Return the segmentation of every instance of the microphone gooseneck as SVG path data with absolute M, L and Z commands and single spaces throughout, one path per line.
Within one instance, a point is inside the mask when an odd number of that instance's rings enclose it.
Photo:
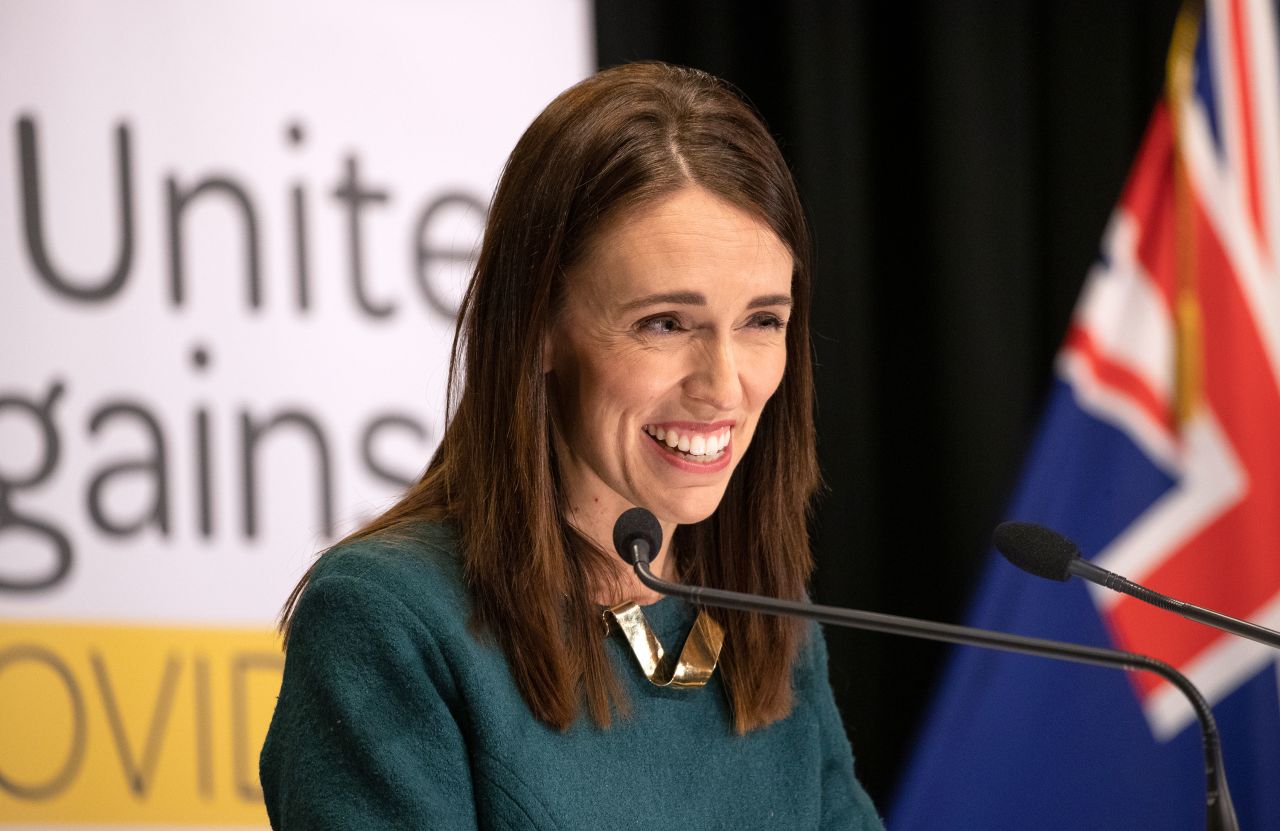
M 1280 632 L 1164 595 L 1099 566 L 1084 558 L 1076 544 L 1060 533 L 1041 525 L 1025 522 L 1005 522 L 996 528 L 993 538 L 996 548 L 1014 565 L 1034 575 L 1060 581 L 1076 576 L 1113 591 L 1131 596 L 1141 601 L 1197 622 L 1280 649 Z
M 645 586 L 663 594 L 681 597 L 695 604 L 774 615 L 792 616 L 845 627 L 1057 659 L 1091 665 L 1154 672 L 1180 690 L 1189 701 L 1200 723 L 1204 751 L 1206 779 L 1207 831 L 1239 831 L 1225 774 L 1219 734 L 1210 706 L 1196 687 L 1183 675 L 1168 664 L 1145 655 L 898 616 L 767 597 L 704 587 L 690 586 L 657 578 L 649 568 L 647 556 L 632 558 L 620 543 L 619 527 L 624 517 L 644 509 L 632 509 L 621 516 L 614 528 L 615 547 L 622 558 L 634 567 L 636 575 Z M 623 544 L 637 550 L 635 531 L 620 535 Z M 628 519 L 628 529 L 638 520 Z

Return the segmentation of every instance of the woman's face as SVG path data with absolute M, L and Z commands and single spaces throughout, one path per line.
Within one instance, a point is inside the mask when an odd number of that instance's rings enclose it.
M 760 220 L 701 188 L 690 187 L 619 218 L 600 231 L 583 260 L 567 276 L 566 297 L 546 345 L 544 368 L 549 372 L 558 418 L 558 449 L 570 503 L 579 523 L 611 525 L 614 517 L 632 505 L 648 508 L 667 524 L 689 524 L 709 517 L 720 502 L 732 472 L 748 448 L 762 410 L 779 385 L 786 365 L 785 327 L 791 311 L 792 256 L 780 239 Z

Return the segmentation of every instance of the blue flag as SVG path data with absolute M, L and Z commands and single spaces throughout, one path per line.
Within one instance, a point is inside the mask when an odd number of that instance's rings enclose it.
M 1162 592 L 1274 628 L 1280 627 L 1280 112 L 1275 0 L 1213 0 L 1185 6 L 1175 28 L 1165 99 L 1158 105 L 1055 364 L 1055 384 L 1008 518 L 1042 523 L 1073 537 L 1094 562 Z M 1186 699 L 1159 678 L 960 647 L 952 657 L 889 816 L 894 831 L 933 829 L 1204 829 L 1205 779 L 1199 731 Z M 1211 701 L 1222 735 L 1227 774 L 1242 829 L 1280 831 L 1280 697 L 1277 652 L 1077 581 L 1061 584 L 1028 576 L 993 555 L 971 615 L 972 625 L 1145 653 L 1163 659 L 1185 673 Z

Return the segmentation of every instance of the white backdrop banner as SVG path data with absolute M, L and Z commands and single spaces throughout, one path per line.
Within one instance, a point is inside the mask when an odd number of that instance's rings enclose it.
M 221 827 L 265 825 L 255 760 L 275 698 L 282 659 L 271 630 L 282 601 L 321 547 L 383 506 L 419 474 L 439 438 L 454 313 L 480 237 L 486 205 L 506 155 L 528 122 L 556 94 L 594 66 L 587 2 L 119 2 L 4 0 L 0 4 L 0 810 L 0 825 Z

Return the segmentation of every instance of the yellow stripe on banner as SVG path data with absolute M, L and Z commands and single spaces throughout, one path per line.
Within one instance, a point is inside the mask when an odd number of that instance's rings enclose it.
M 278 638 L 269 630 L 180 628 L 0 621 L 0 825 L 39 823 L 111 823 L 267 826 L 257 771 L 257 760 L 279 689 L 283 664 Z

